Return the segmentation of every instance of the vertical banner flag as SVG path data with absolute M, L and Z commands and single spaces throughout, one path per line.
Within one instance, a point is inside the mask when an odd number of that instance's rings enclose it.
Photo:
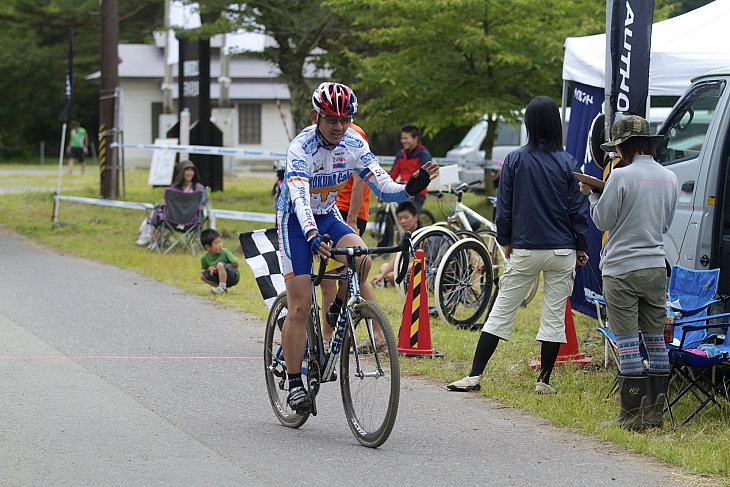
M 570 116 L 566 140 L 566 151 L 572 154 L 578 161 L 583 163 L 582 171 L 586 174 L 602 179 L 603 170 L 591 159 L 590 151 L 587 150 L 590 127 L 595 117 L 601 112 L 604 95 L 604 89 L 574 82 Z M 602 232 L 597 229 L 591 220 L 590 215 L 585 214 L 589 223 L 588 246 L 589 261 L 584 267 L 577 267 L 573 291 L 570 299 L 572 309 L 593 317 L 596 315 L 595 305 L 585 300 L 585 290 L 588 289 L 598 294 L 602 294 L 601 272 L 599 268 Z M 586 203 L 586 211 L 588 214 L 588 207 Z
M 645 117 L 648 88 L 651 38 L 654 4 L 654 0 L 614 0 L 610 30 L 610 48 L 612 71 L 612 77 L 610 91 L 611 111 L 612 117 L 619 112 Z
M 74 35 L 74 31 L 71 27 L 70 32 L 69 48 L 68 63 L 66 72 L 65 87 L 65 104 L 59 116 L 59 121 L 63 122 L 67 122 L 70 108 L 71 97 L 73 86 L 73 57 Z

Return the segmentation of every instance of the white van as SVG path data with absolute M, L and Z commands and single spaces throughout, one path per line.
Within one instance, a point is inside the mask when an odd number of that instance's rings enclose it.
M 490 168 L 496 171 L 501 168 L 502 163 L 509 152 L 527 143 L 527 132 L 523 121 L 520 121 L 519 127 L 510 124 L 500 123 L 497 132 L 493 148 L 491 161 L 486 161 L 484 146 L 487 130 L 488 122 L 485 114 L 482 120 L 472 127 L 460 143 L 446 153 L 445 162 L 455 162 L 459 167 L 459 177 L 462 182 L 471 182 L 484 179 L 484 168 Z M 661 125 L 670 113 L 671 108 L 657 107 L 651 107 L 649 113 L 649 120 L 652 133 L 656 133 Z M 569 106 L 566 110 L 566 116 L 564 132 L 564 138 L 567 132 L 567 123 L 570 118 L 570 109 Z M 480 185 L 476 187 L 484 187 Z
M 527 133 L 523 122 L 518 126 L 502 123 L 498 126 L 493 148 L 491 161 L 486 161 L 484 146 L 486 138 L 488 123 L 485 115 L 481 121 L 472 127 L 460 143 L 446 153 L 446 160 L 455 160 L 459 167 L 459 177 L 462 182 L 472 182 L 484 179 L 484 168 L 492 166 L 496 170 L 509 152 L 527 143 Z M 476 187 L 484 187 L 482 184 Z
M 657 158 L 662 165 L 676 174 L 680 192 L 675 216 L 669 230 L 664 239 L 665 252 L 668 263 L 695 269 L 721 269 L 718 292 L 723 295 L 730 295 L 730 87 L 730 67 L 697 77 L 676 104 L 659 131 L 665 138 L 659 143 Z

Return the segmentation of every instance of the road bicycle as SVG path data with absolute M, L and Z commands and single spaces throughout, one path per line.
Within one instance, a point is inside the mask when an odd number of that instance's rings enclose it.
M 376 247 L 392 246 L 397 237 L 401 237 L 404 231 L 397 222 L 396 209 L 399 203 L 378 201 L 377 205 L 373 206 L 369 209 L 370 217 L 370 223 L 372 221 L 371 234 L 376 243 Z M 422 226 L 429 226 L 434 224 L 436 220 L 432 212 L 424 208 L 422 208 L 419 214 L 419 221 Z
M 325 275 L 326 259 L 321 260 L 318 274 L 312 274 L 312 304 L 307 325 L 307 340 L 301 372 L 312 401 L 311 413 L 300 414 L 290 408 L 287 402 L 289 388 L 281 341 L 281 330 L 287 311 L 287 297 L 285 292 L 280 294 L 273 303 L 266 324 L 264 354 L 265 375 L 270 402 L 279 421 L 287 427 L 300 428 L 311 416 L 317 416 L 316 397 L 322 384 L 339 379 L 343 404 L 350 430 L 363 446 L 375 448 L 383 444 L 391 433 L 397 414 L 400 391 L 400 372 L 396 338 L 387 315 L 377 303 L 365 300 L 360 293 L 359 274 L 354 257 L 411 251 L 410 234 L 406 233 L 399 246 L 370 248 L 350 247 L 331 249 L 332 255 L 345 255 L 347 261 L 343 272 Z M 327 345 L 322 338 L 320 316 L 316 288 L 323 279 L 347 280 L 347 292 L 330 341 Z M 399 272 L 398 280 L 402 280 L 406 270 L 404 266 Z M 339 359 L 339 372 L 335 371 Z

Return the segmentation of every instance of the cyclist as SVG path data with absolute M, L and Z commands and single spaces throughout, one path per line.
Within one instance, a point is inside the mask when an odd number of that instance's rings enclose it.
M 348 127 L 357 108 L 357 98 L 349 87 L 341 83 L 323 82 L 313 92 L 310 116 L 313 124 L 301 131 L 288 147 L 285 180 L 277 205 L 277 219 L 283 272 L 286 282 L 288 312 L 282 330 L 282 346 L 286 364 L 290 391 L 287 400 L 291 408 L 301 414 L 309 413 L 312 400 L 303 384 L 300 371 L 306 340 L 306 326 L 311 305 L 311 286 L 310 279 L 312 256 L 329 257 L 331 246 L 321 240 L 321 234 L 330 234 L 333 246 L 365 246 L 364 242 L 344 220 L 334 207 L 339 192 L 354 170 L 367 183 L 377 196 L 386 201 L 403 201 L 424 190 L 438 171 L 438 166 L 430 161 L 413 173 L 405 185 L 395 183 L 379 165 L 368 145 L 357 132 Z M 361 280 L 366 280 L 371 264 L 369 257 L 357 258 Z M 373 301 L 374 296 L 368 287 L 363 287 L 363 297 Z
M 336 205 L 346 223 L 362 237 L 365 232 L 369 217 L 369 211 L 370 189 L 354 171 L 343 188 L 339 193 Z M 322 322 L 330 325 L 322 327 L 322 337 L 325 342 L 330 340 L 340 310 L 343 303 L 344 287 L 340 282 L 340 293 L 336 292 L 338 288 L 335 281 L 325 279 L 321 281 L 320 288 L 322 295 Z M 368 138 L 362 128 L 351 122 L 349 126 L 360 134 L 365 142 L 369 143 Z M 326 272 L 333 271 L 343 266 L 339 263 L 331 260 Z M 362 285 L 367 286 L 367 280 Z M 379 328 L 376 333 L 380 332 Z

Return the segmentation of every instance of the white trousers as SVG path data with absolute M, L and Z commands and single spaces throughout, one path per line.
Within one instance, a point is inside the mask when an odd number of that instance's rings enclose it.
M 505 264 L 505 270 L 499 281 L 499 291 L 493 308 L 482 330 L 505 340 L 509 340 L 518 308 L 526 296 L 532 284 L 541 272 L 543 273 L 543 303 L 537 340 L 562 343 L 566 343 L 565 326 L 565 314 L 566 302 L 573 288 L 576 253 L 575 249 L 555 249 L 547 250 L 525 249 L 513 249 L 512 254 Z

